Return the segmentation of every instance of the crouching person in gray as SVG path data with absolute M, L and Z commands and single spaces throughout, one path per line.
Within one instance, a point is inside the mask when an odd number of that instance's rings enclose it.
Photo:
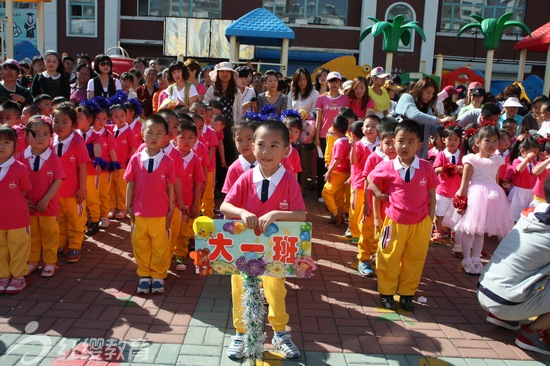
M 519 330 L 515 343 L 521 348 L 550 355 L 550 203 L 540 203 L 535 209 L 525 210 L 512 230 L 504 238 L 500 243 L 487 266 L 479 279 L 478 288 L 478 298 L 482 307 L 488 311 L 487 321 L 511 330 Z M 546 201 L 550 202 L 550 179 L 546 179 L 544 187 Z M 538 317 L 533 323 L 520 325 L 520 321 L 526 320 L 532 317 Z

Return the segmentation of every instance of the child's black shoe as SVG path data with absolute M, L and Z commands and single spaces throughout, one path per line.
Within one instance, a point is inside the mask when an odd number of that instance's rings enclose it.
M 396 306 L 393 295 L 381 295 L 381 302 L 383 307 L 388 310 L 396 310 Z
M 413 297 L 411 296 L 400 296 L 400 304 L 404 311 L 413 311 L 414 309 Z

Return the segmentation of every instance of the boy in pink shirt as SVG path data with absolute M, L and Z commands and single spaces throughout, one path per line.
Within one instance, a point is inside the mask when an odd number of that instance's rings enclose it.
M 174 208 L 174 189 L 175 178 L 173 161 L 162 150 L 169 129 L 166 121 L 162 116 L 152 115 L 145 120 L 143 134 L 147 148 L 132 156 L 123 178 L 128 181 L 126 208 L 134 224 L 132 239 L 132 245 L 138 268 L 137 272 L 139 279 L 137 290 L 137 294 L 164 293 L 164 283 L 170 263 L 171 256 L 169 230 Z
M 17 134 L 17 153 L 24 151 L 27 146 L 27 143 L 25 139 L 25 130 L 24 132 L 25 125 L 21 123 L 21 109 L 18 104 L 10 100 L 7 100 L 0 105 L 0 125 L 4 124 L 8 124 L 14 128 Z
M 346 202 L 346 182 L 349 178 L 350 174 L 350 154 L 351 148 L 346 133 L 348 129 L 348 119 L 343 116 L 338 115 L 334 119 L 332 127 L 334 133 L 337 138 L 332 149 L 332 157 L 325 176 L 325 184 L 322 193 L 322 197 L 326 205 L 332 216 L 329 222 L 341 226 L 344 221 L 344 215 L 349 209 L 349 202 Z
M 422 145 L 423 129 L 416 121 L 404 120 L 397 125 L 395 138 L 396 160 L 380 163 L 369 175 L 367 179 L 376 200 L 389 201 L 378 247 L 376 273 L 378 277 L 378 287 L 383 307 L 389 310 L 396 310 L 394 295 L 399 291 L 401 307 L 408 312 L 414 310 L 413 297 L 418 287 L 428 249 L 432 225 L 435 213 L 435 191 L 438 181 L 430 162 L 419 158 L 415 154 Z
M 302 130 L 302 120 L 300 115 L 298 111 L 294 110 L 286 110 L 282 112 L 281 117 L 282 122 L 286 125 L 289 130 L 290 138 L 290 153 L 283 159 L 282 163 L 286 170 L 293 174 L 296 179 L 298 178 L 298 173 L 301 173 L 302 169 L 301 164 L 300 155 L 298 151 L 292 144 L 295 144 L 299 137 Z

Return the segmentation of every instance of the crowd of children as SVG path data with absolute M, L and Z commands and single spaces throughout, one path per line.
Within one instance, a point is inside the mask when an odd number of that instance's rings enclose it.
M 167 74 L 174 82 L 172 92 L 181 94 L 177 103 L 163 103 L 156 114 L 144 115 L 141 102 L 118 90 L 108 100 L 99 94 L 76 105 L 40 93 L 25 109 L 9 99 L 0 104 L 0 191 L 6 199 L 0 211 L 0 293 L 18 293 L 26 287 L 25 278 L 40 268 L 42 277 L 54 276 L 59 258 L 64 257 L 69 264 L 80 261 L 83 238 L 108 229 L 111 220 L 123 220 L 129 216 L 132 224 L 132 245 L 137 266 L 137 293 L 164 293 L 164 282 L 173 258 L 176 271 L 186 270 L 186 261 L 194 236 L 191 224 L 200 215 L 215 217 L 216 171 L 228 169 L 220 191 L 226 195 L 219 211 L 228 218 L 243 220 L 247 227 L 265 231 L 273 221 L 305 221 L 306 181 L 317 182 L 320 203 L 324 202 L 329 213 L 328 224 L 349 225 L 344 235 L 357 245 L 358 271 L 363 276 L 377 276 L 382 307 L 396 311 L 395 294 L 402 309 L 414 311 L 413 297 L 419 285 L 429 244 L 455 244 L 453 251 L 462 258 L 461 264 L 466 274 L 482 274 L 483 235 L 506 236 L 524 208 L 546 201 L 543 186 L 550 173 L 550 142 L 545 132 L 550 124 L 549 101 L 540 102 L 540 118 L 532 117 L 540 129 L 523 130 L 518 113 L 524 106 L 514 94 L 503 101 L 503 113 L 498 105 L 478 98 L 484 91 L 473 87 L 471 95 L 461 102 L 457 88 L 445 88 L 445 111 L 429 110 L 439 122 L 427 160 L 417 157 L 429 127 L 392 112 L 391 97 L 399 86 L 378 66 L 368 79 L 361 76 L 343 86 L 340 73 L 324 71 L 328 85 L 310 104 L 312 109 L 283 109 L 300 103 L 300 94 L 284 93 L 275 86 L 276 72 L 267 73 L 267 88 L 260 114 L 249 110 L 233 121 L 235 98 L 223 97 L 205 104 L 193 86 L 192 100 L 181 88 L 192 89 L 186 78 L 185 67 L 175 62 Z M 268 319 L 275 332 L 273 343 L 288 359 L 301 355 L 286 331 L 285 279 L 265 277 L 263 283 L 269 310 Z M 233 359 L 245 357 L 244 328 L 241 316 L 242 279 L 232 275 L 233 318 L 237 332 L 226 354 Z M 211 76 L 237 79 L 242 73 L 230 72 L 225 62 Z M 311 92 L 312 82 L 298 71 L 301 93 Z M 454 119 L 460 105 L 469 105 L 463 118 L 473 118 L 473 124 Z M 235 161 L 226 161 L 226 151 L 233 146 L 239 154 Z M 438 92 L 428 83 L 428 101 Z M 11 67 L 14 62 L 7 60 L 1 67 Z M 246 100 L 247 106 L 254 111 L 254 102 Z M 275 107 L 268 102 L 285 100 Z

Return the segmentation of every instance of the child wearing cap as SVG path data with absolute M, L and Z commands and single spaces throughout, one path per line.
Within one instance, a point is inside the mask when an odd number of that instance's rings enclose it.
M 374 112 L 379 118 L 383 118 L 388 112 L 391 106 L 391 102 L 390 97 L 388 93 L 383 87 L 386 81 L 390 78 L 390 74 L 385 73 L 384 69 L 381 67 L 375 67 L 370 74 L 370 84 L 368 92 L 369 97 L 374 101 Z
M 503 104 L 503 112 L 498 121 L 498 125 L 501 129 L 503 126 L 503 122 L 508 119 L 514 119 L 517 123 L 518 126 L 521 126 L 523 117 L 518 114 L 519 108 L 522 108 L 523 106 L 517 97 L 509 97 Z M 515 134 L 517 135 L 520 129 L 517 129 Z

